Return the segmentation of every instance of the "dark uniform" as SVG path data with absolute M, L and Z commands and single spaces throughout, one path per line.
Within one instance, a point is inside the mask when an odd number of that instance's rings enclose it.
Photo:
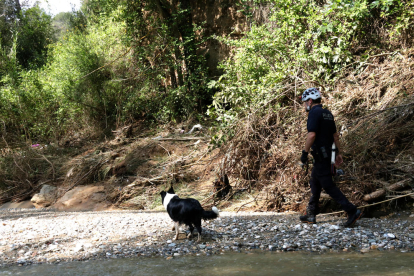
M 310 184 L 312 195 L 307 209 L 316 215 L 319 213 L 319 208 L 318 204 L 322 188 L 338 203 L 341 205 L 342 209 L 352 216 L 357 210 L 356 206 L 349 202 L 333 181 L 331 171 L 331 159 L 332 145 L 334 141 L 333 134 L 337 132 L 334 118 L 331 112 L 322 108 L 322 105 L 315 105 L 310 109 L 307 124 L 307 128 L 308 132 L 315 132 L 316 134 L 314 143 L 313 143 L 311 152 L 315 161 L 311 175 Z

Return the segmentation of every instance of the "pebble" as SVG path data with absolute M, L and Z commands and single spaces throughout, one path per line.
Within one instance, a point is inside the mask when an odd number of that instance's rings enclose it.
M 391 239 L 395 239 L 397 237 L 395 235 L 391 233 L 386 233 L 388 234 L 384 234 L 384 236 Z
M 299 223 L 299 214 L 263 212 L 221 212 L 219 219 L 203 223 L 203 232 L 201 242 L 197 242 L 197 233 L 190 239 L 186 239 L 185 227 L 182 227 L 178 240 L 172 240 L 176 232 L 171 230 L 173 223 L 166 212 L 114 211 L 90 212 L 58 212 L 51 210 L 22 209 L 0 210 L 0 266 L 17 265 L 22 266 L 47 262 L 54 263 L 93 259 L 118 258 L 133 256 L 151 257 L 158 256 L 169 260 L 183 255 L 206 256 L 233 251 L 237 252 L 268 251 L 274 252 L 293 251 L 323 252 L 330 251 L 351 251 L 367 253 L 373 250 L 397 250 L 403 252 L 414 252 L 413 238 L 414 224 L 412 220 L 364 218 L 358 221 L 354 228 L 345 228 L 341 225 L 345 219 L 332 216 L 319 216 L 317 224 L 308 225 Z

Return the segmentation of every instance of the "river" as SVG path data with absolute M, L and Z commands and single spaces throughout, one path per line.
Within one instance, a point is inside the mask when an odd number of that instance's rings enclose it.
M 372 252 L 365 254 L 351 252 L 333 253 L 307 253 L 299 252 L 237 253 L 227 253 L 222 255 L 202 256 L 189 256 L 177 257 L 169 260 L 158 257 L 151 258 L 143 257 L 101 260 L 93 260 L 82 262 L 70 262 L 58 264 L 46 264 L 23 266 L 14 266 L 0 269 L 0 276 L 7 275 L 16 275 L 57 276 L 70 275 L 95 276 L 116 275 L 120 276 L 133 275 L 148 276 L 167 275 L 324 275 L 414 275 L 414 253 L 404 253 L 384 251 L 382 252 Z

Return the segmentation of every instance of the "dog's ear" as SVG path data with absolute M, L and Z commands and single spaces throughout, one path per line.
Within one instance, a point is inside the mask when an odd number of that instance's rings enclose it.
M 166 195 L 166 192 L 165 191 L 161 191 L 160 194 L 162 198 L 162 202 L 163 201 Z
M 167 193 L 174 194 L 175 194 L 173 187 L 171 186 L 169 190 L 168 189 Z

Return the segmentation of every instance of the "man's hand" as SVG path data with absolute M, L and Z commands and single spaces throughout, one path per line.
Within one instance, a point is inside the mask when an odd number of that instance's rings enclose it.
M 301 159 L 300 159 L 303 164 L 306 164 L 308 161 L 308 155 L 309 153 L 304 150 L 303 149 L 302 154 Z
M 335 167 L 339 168 L 339 166 L 343 163 L 343 159 L 341 155 L 339 154 L 338 154 L 335 159 Z

